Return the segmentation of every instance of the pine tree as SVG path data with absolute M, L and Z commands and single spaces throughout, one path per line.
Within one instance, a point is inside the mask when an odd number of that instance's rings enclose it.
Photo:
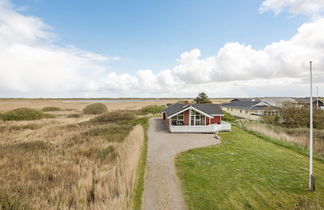
M 200 104 L 205 104 L 212 103 L 209 99 L 206 93 L 204 92 L 200 92 L 196 98 L 194 100 L 195 103 Z

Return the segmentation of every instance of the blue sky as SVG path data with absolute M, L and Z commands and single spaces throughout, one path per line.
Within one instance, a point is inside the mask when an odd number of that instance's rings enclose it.
M 119 72 L 134 72 L 140 69 L 153 69 L 159 71 L 173 66 L 177 57 L 185 51 L 198 48 L 203 52 L 203 56 L 214 55 L 226 42 L 233 41 L 251 45 L 257 49 L 261 49 L 266 45 L 276 41 L 288 39 L 294 35 L 298 26 L 303 22 L 303 18 L 292 18 L 290 14 L 275 15 L 271 12 L 260 14 L 258 10 L 262 1 L 258 0 L 241 1 L 233 0 L 205 0 L 201 1 L 193 0 L 136 0 L 109 1 L 97 0 L 57 0 L 53 1 L 47 0 L 17 0 L 13 2 L 19 7 L 26 7 L 24 14 L 40 17 L 53 28 L 59 37 L 58 44 L 63 45 L 74 45 L 80 48 L 102 54 L 121 57 L 122 61 L 110 63 L 110 67 Z
M 308 61 L 313 60 L 315 85 L 319 87 L 320 94 L 324 95 L 324 2 L 317 0 L 244 0 L 239 1 L 229 0 L 157 0 L 153 1 L 135 0 L 106 1 L 90 0 L 0 0 L 0 88 L 0 97 L 194 97 L 198 92 L 204 91 L 212 97 L 283 96 L 306 96 L 308 92 Z

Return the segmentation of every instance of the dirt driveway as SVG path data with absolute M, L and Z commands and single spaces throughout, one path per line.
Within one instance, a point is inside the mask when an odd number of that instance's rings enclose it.
M 166 126 L 161 119 L 150 119 L 150 128 L 148 132 L 148 149 L 147 170 L 145 179 L 143 209 L 146 210 L 162 210 L 160 209 L 176 210 L 187 209 L 180 187 L 180 183 L 178 178 L 176 175 L 176 171 L 174 162 L 174 158 L 176 154 L 190 149 L 200 147 L 217 144 L 217 143 L 221 142 L 215 138 L 213 134 L 170 134 Z

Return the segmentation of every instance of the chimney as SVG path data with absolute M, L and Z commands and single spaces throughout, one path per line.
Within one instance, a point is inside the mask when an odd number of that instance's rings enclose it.
M 189 101 L 184 101 L 184 105 L 190 104 L 189 103 Z

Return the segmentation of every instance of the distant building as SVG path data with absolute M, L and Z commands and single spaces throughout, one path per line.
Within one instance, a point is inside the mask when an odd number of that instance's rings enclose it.
M 310 100 L 310 98 L 295 98 L 295 99 L 298 103 L 302 105 L 306 105 L 309 106 Z M 324 101 L 315 98 L 314 100 L 313 98 L 313 106 L 315 106 L 316 108 L 317 104 L 319 108 L 324 109 Z
M 265 102 L 258 98 L 251 98 L 249 99 L 234 99 L 229 103 L 221 104 L 220 107 L 225 111 L 236 117 L 248 119 L 253 120 L 259 120 L 262 115 L 274 115 L 278 114 L 279 110 L 279 108 L 271 105 L 269 103 Z

